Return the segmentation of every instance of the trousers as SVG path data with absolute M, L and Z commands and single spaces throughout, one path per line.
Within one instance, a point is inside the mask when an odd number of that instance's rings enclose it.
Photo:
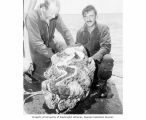
M 112 76 L 112 70 L 114 65 L 114 61 L 110 54 L 106 54 L 105 56 L 104 54 L 102 61 L 101 59 L 101 63 L 97 63 L 95 60 L 96 69 L 94 73 L 94 76 L 93 85 L 96 85 L 101 83 L 106 84 L 107 80 Z

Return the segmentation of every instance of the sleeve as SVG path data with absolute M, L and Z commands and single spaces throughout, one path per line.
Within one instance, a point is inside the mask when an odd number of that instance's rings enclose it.
M 36 49 L 37 52 L 49 58 L 53 55 L 52 49 L 47 47 L 44 43 L 42 39 L 41 38 L 39 29 L 38 25 L 35 20 L 32 20 L 34 19 L 28 16 L 26 18 L 26 25 L 28 33 L 29 40 L 31 45 L 32 45 L 34 49 Z
M 64 38 L 67 45 L 73 45 L 74 43 L 73 37 L 72 36 L 70 32 L 62 20 L 62 19 L 59 14 L 56 24 L 56 27 L 58 31 L 62 34 L 63 38 Z
M 37 1 L 38 0 L 28 0 L 30 1 L 29 4 L 27 11 L 28 13 L 35 8 Z
M 100 38 L 100 42 L 99 40 L 100 44 L 100 50 L 92 56 L 94 60 L 98 60 L 100 62 L 103 57 L 105 54 L 109 54 L 111 50 L 111 39 L 109 29 L 106 25 L 106 27 L 104 27 L 101 33 Z
M 74 43 L 79 44 L 80 42 L 80 31 L 78 31 L 76 35 L 76 42 Z

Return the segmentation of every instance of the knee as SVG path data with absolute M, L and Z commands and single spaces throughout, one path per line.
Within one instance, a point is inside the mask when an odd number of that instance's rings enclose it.
M 113 65 L 114 61 L 110 54 L 107 54 L 103 56 L 102 62 L 105 62 L 112 63 Z
M 110 54 L 106 54 L 103 58 L 101 62 L 100 68 L 101 66 L 102 69 L 106 69 L 107 71 L 111 71 L 114 65 L 114 61 Z
M 55 43 L 56 51 L 59 52 L 66 48 L 67 46 L 63 41 L 55 40 Z

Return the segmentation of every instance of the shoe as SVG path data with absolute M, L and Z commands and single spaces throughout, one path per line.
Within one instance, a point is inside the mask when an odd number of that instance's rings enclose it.
M 108 93 L 106 91 L 105 93 L 101 93 L 99 97 L 102 98 L 107 98 Z
M 92 86 L 90 90 L 90 94 L 89 92 L 91 98 L 93 96 L 99 97 L 100 95 L 100 90 L 98 85 L 94 86 Z
M 98 97 L 103 98 L 107 98 L 108 99 L 113 97 L 114 96 L 113 92 L 112 94 L 107 85 L 105 85 L 100 91 L 100 96 Z

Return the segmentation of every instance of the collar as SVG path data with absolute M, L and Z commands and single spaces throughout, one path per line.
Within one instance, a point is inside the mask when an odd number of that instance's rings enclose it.
M 94 31 L 99 32 L 98 27 L 97 21 L 95 24 L 95 27 L 93 31 L 92 32 Z M 89 32 L 86 24 L 84 24 L 83 28 L 84 32 Z
M 45 21 L 41 19 L 41 12 L 39 8 L 36 10 L 37 15 L 39 19 L 40 20 L 45 22 Z M 59 15 L 59 14 L 54 18 L 49 21 L 52 21 L 56 19 L 58 19 Z

